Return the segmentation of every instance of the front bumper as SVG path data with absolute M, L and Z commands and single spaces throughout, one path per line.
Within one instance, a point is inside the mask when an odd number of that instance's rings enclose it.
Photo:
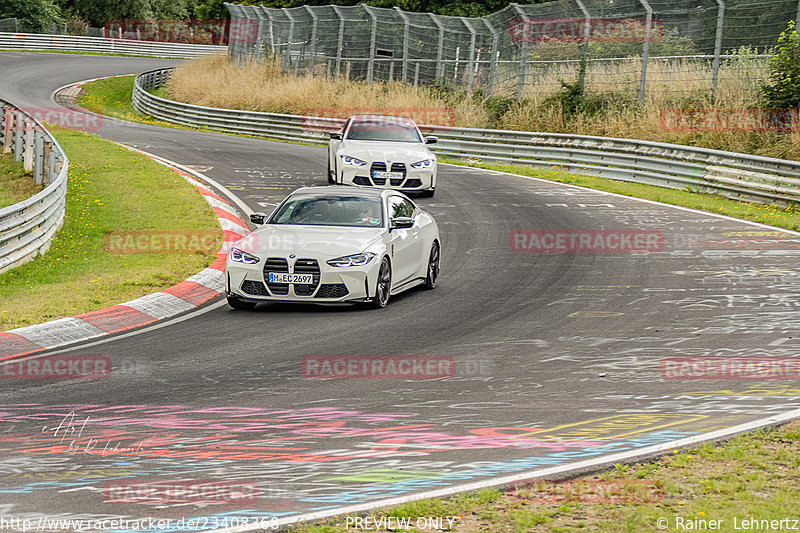
M 226 286 L 227 294 L 243 300 L 255 302 L 291 302 L 324 303 L 364 302 L 375 296 L 375 291 L 380 263 L 375 258 L 366 265 L 342 268 L 329 266 L 324 261 L 307 258 L 290 259 L 286 258 L 264 258 L 255 265 L 247 265 L 232 261 L 228 258 L 226 264 Z M 269 283 L 268 272 L 286 272 L 281 268 L 273 268 L 276 259 L 286 262 L 294 273 L 301 272 L 292 267 L 302 262 L 315 261 L 319 269 L 313 276 L 314 283 L 300 285 Z
M 396 179 L 388 179 L 376 178 L 370 166 L 358 167 L 346 167 L 341 169 L 339 178 L 341 183 L 347 185 L 352 185 L 367 186 L 412 192 L 419 191 L 427 191 L 435 189 L 436 175 L 436 166 L 430 169 L 418 170 L 412 168 L 407 165 L 403 173 L 405 177 Z

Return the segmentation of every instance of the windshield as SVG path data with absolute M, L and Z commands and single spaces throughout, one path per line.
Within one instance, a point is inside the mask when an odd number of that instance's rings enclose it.
M 352 123 L 348 131 L 346 139 L 350 140 L 404 142 L 420 143 L 422 141 L 418 131 L 412 122 L 398 117 L 377 117 Z
M 301 196 L 294 198 L 290 198 L 270 219 L 268 223 L 273 224 L 373 227 L 382 227 L 383 220 L 380 200 L 355 196 L 328 196 L 324 197 L 306 196 Z

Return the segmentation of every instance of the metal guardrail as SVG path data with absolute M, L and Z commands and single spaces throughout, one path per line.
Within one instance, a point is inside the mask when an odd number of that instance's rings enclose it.
M 22 162 L 25 170 L 33 173 L 34 183 L 46 185 L 42 191 L 19 203 L 0 209 L 0 273 L 20 265 L 45 252 L 49 247 L 51 239 L 63 223 L 69 161 L 58 143 L 46 129 L 32 116 L 0 99 L 0 146 L 4 154 L 11 153 L 16 161 Z
M 680 145 L 628 139 L 590 136 L 422 125 L 422 129 L 440 137 L 435 149 L 436 154 L 462 160 L 478 160 L 483 162 L 525 165 L 543 169 L 557 169 L 578 174 L 653 185 L 674 189 L 684 189 L 715 194 L 743 201 L 781 205 L 800 202 L 800 162 Z M 300 116 L 205 107 L 159 98 L 146 90 L 161 87 L 168 79 L 172 69 L 160 69 L 140 74 L 135 80 L 132 98 L 134 107 L 140 112 L 166 122 L 288 141 L 297 141 L 323 145 L 327 143 L 328 133 L 343 123 L 341 119 Z
M 175 58 L 188 58 L 227 52 L 228 46 L 191 44 L 147 41 L 140 41 L 128 39 L 117 39 L 97 37 L 32 34 L 26 33 L 0 33 L 0 49 L 56 51 L 79 51 L 105 53 L 113 53 Z

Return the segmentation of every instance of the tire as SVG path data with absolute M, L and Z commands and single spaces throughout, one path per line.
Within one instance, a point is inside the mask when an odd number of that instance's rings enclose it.
M 426 279 L 424 285 L 425 289 L 430 290 L 435 288 L 438 282 L 440 267 L 440 247 L 438 242 L 434 241 L 429 256 Z
M 388 258 L 384 257 L 379 268 L 376 290 L 376 295 L 372 301 L 372 307 L 378 309 L 385 308 L 388 303 L 391 289 L 391 267 Z
M 435 189 L 430 189 L 432 190 L 426 190 L 422 191 L 419 193 L 420 197 L 433 197 L 435 192 Z
M 239 310 L 252 310 L 256 307 L 256 303 L 246 301 L 242 300 L 235 296 L 230 296 L 230 294 L 227 298 L 227 302 L 231 308 Z
M 335 179 L 335 175 L 331 169 L 330 162 L 330 154 L 327 155 L 329 155 L 328 160 L 328 166 L 327 175 L 328 183 L 330 184 L 334 184 L 336 183 Z

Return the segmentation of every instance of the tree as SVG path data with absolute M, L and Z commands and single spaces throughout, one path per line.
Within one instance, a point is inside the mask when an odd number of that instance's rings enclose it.
M 800 38 L 797 33 L 794 20 L 790 22 L 786 30 L 779 36 L 777 52 L 770 60 L 770 83 L 763 86 L 762 91 L 765 98 L 765 108 L 800 108 Z
M 48 27 L 61 22 L 61 14 L 58 5 L 56 5 L 55 0 L 3 0 L 0 4 L 0 19 L 5 18 L 18 18 L 21 22 L 21 29 L 28 32 L 41 33 L 47 31 Z

